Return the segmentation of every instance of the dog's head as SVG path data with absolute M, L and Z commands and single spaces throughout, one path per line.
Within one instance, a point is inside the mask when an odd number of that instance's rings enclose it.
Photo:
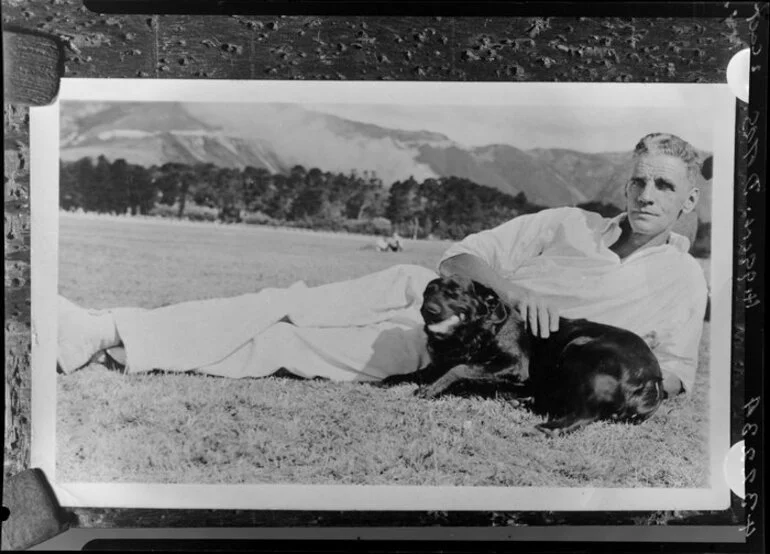
M 457 275 L 440 277 L 430 282 L 424 291 L 421 312 L 427 331 L 438 337 L 452 335 L 459 326 L 470 324 L 476 324 L 488 326 L 504 322 L 508 315 L 508 311 L 496 293 L 491 289 L 479 283 Z

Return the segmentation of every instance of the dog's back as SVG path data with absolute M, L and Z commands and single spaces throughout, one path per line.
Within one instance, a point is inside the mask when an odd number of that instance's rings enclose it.
M 544 426 L 544 430 L 569 430 L 598 419 L 611 419 L 625 421 L 642 421 L 654 413 L 663 399 L 661 386 L 662 376 L 659 364 L 654 354 L 643 339 L 631 331 L 582 319 L 573 320 L 561 318 L 559 330 L 547 339 L 534 338 L 531 353 L 532 383 L 540 409 L 550 414 L 552 419 Z

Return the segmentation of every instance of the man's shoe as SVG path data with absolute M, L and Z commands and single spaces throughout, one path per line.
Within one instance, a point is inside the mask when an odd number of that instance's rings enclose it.
M 58 316 L 57 364 L 63 373 L 68 374 L 89 364 L 93 358 L 105 348 L 104 342 L 110 331 L 107 327 L 111 322 L 108 311 L 87 310 L 59 295 Z

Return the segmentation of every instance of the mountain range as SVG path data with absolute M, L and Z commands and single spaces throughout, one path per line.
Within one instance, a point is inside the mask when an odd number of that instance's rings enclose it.
M 430 130 L 412 131 L 384 127 L 303 108 L 295 104 L 241 104 L 154 102 L 87 103 L 62 101 L 60 134 L 61 160 L 70 161 L 103 155 L 110 161 L 121 158 L 130 163 L 148 166 L 174 162 L 191 164 L 208 162 L 219 166 L 241 168 L 248 166 L 286 173 L 295 165 L 337 172 L 374 172 L 386 185 L 412 177 L 419 181 L 432 177 L 458 176 L 514 195 L 523 192 L 530 201 L 547 206 L 573 205 L 588 201 L 608 202 L 620 207 L 625 204 L 623 186 L 631 174 L 632 152 L 589 153 L 557 148 L 536 148 L 524 150 L 505 144 L 468 147 Z M 702 198 L 697 211 L 701 220 L 710 221 L 711 193 L 709 183 L 702 183 Z

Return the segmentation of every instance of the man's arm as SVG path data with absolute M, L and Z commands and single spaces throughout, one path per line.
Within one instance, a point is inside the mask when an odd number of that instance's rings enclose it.
M 509 282 L 504 276 L 514 273 L 521 264 L 539 255 L 552 239 L 557 228 L 564 223 L 565 219 L 583 212 L 574 208 L 553 208 L 530 214 L 518 216 L 494 228 L 470 235 L 447 250 L 439 266 L 439 272 L 444 275 L 457 274 L 474 280 L 492 288 L 508 303 L 518 310 L 529 325 L 532 332 L 545 338 L 553 331 L 558 330 L 558 310 L 539 297 Z
M 439 273 L 443 276 L 460 275 L 468 278 L 487 286 L 492 289 L 503 298 L 509 298 L 511 291 L 511 283 L 505 279 L 486 262 L 479 257 L 474 255 L 465 253 L 443 260 L 439 266 Z
M 439 273 L 444 276 L 455 275 L 460 275 L 473 280 L 487 286 L 493 290 L 506 302 L 519 311 L 523 319 L 528 322 L 532 333 L 547 339 L 551 332 L 559 331 L 559 311 L 557 307 L 550 304 L 540 297 L 512 283 L 504 278 L 487 263 L 477 256 L 470 254 L 459 254 L 443 261 L 439 267 Z
M 699 350 L 701 342 L 705 312 L 708 298 L 708 289 L 701 268 L 696 268 L 689 279 L 682 279 L 678 310 L 671 314 L 670 327 L 662 336 L 660 342 L 653 350 L 659 362 L 663 376 L 663 387 L 669 398 L 693 389 L 699 358 Z
M 695 377 L 699 358 L 698 354 L 703 324 L 703 316 L 702 311 L 700 317 L 693 317 L 671 334 L 669 338 L 659 345 L 654 352 L 659 361 L 664 380 L 663 387 L 668 396 L 672 397 L 683 392 L 690 391 L 694 385 Z
M 532 258 L 541 254 L 546 245 L 552 240 L 556 230 L 568 217 L 575 215 L 577 208 L 552 208 L 531 214 L 521 215 L 493 228 L 469 235 L 451 246 L 444 254 L 441 261 L 462 254 L 471 254 L 481 259 L 496 271 L 504 275 L 512 273 L 523 263 Z

